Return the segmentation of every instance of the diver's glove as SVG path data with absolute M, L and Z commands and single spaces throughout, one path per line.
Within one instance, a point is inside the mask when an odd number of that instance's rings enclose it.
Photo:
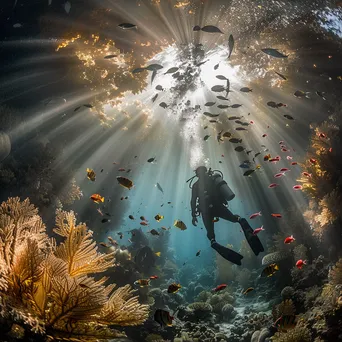
M 196 216 L 193 216 L 192 220 L 192 224 L 195 226 L 197 226 L 198 221 Z

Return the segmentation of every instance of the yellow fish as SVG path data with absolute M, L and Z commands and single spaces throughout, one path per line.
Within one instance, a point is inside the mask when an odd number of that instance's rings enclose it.
M 100 202 L 104 202 L 104 197 L 100 196 L 102 195 L 96 194 L 92 194 L 94 195 L 91 195 L 90 199 L 92 199 L 95 203 L 99 204 Z
M 92 169 L 87 168 L 86 170 L 87 172 L 87 178 L 92 181 L 94 182 L 96 178 L 96 174 L 94 170 Z
M 261 168 L 261 165 L 259 164 L 257 165 L 256 166 L 256 170 Z
M 159 214 L 158 214 L 154 217 L 157 222 L 159 222 L 165 217 Z
M 180 229 L 181 230 L 186 230 L 187 228 L 185 224 L 185 223 L 180 220 L 175 220 L 174 222 L 174 226 Z
M 159 257 L 160 257 L 161 253 L 162 252 L 155 252 L 155 255 Z

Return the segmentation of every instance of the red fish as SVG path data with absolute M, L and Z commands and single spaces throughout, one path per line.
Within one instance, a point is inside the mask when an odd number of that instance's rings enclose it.
M 274 178 L 279 178 L 283 176 L 285 176 L 285 172 L 280 172 L 282 173 L 278 173 L 274 175 Z
M 289 244 L 295 241 L 295 237 L 294 239 L 293 235 L 290 236 L 285 238 L 284 243 L 285 244 Z
M 302 172 L 302 175 L 306 177 L 311 178 L 312 176 L 312 174 L 310 174 L 307 172 Z
M 286 172 L 291 170 L 287 168 L 286 168 L 282 168 L 281 167 L 280 172 Z
M 307 264 L 306 260 L 302 261 L 304 260 L 301 259 L 296 262 L 296 266 L 298 269 L 302 269 L 303 266 Z
M 218 292 L 225 289 L 227 286 L 227 284 L 220 284 L 222 285 L 218 285 L 216 288 L 212 289 L 212 291 L 217 292 Z
M 147 222 L 143 221 L 139 223 L 141 224 L 140 225 L 146 226 L 149 224 Z
M 272 213 L 271 216 L 277 218 L 282 218 L 282 215 L 277 213 Z
M 261 210 L 260 212 L 255 213 L 249 216 L 251 217 L 248 218 L 253 219 L 259 216 L 263 216 L 261 214 Z
M 262 137 L 266 137 L 268 135 L 266 133 L 262 135 Z
M 272 183 L 267 187 L 270 188 L 274 188 L 278 186 L 278 184 L 276 183 Z
M 302 185 L 294 185 L 293 188 L 295 190 L 302 190 L 303 186 L 302 188 Z
M 279 141 L 280 146 L 282 144 L 284 144 L 284 141 Z
M 119 168 L 118 171 L 123 172 L 126 170 L 123 168 Z
M 299 164 L 296 162 L 291 162 L 291 166 L 292 164 L 293 166 Z
M 289 150 L 285 148 L 282 148 L 281 151 L 284 152 L 288 152 Z
M 158 279 L 158 276 L 154 275 L 153 275 L 148 278 L 152 280 Z
M 328 151 L 331 153 L 332 151 L 332 147 L 330 147 Z
M 259 227 L 261 228 L 257 228 L 253 231 L 253 235 L 256 235 L 262 231 L 266 230 L 262 227 L 264 226 Z
M 224 157 L 224 154 L 222 154 L 221 157 Z
M 315 165 L 317 162 L 317 160 L 313 158 L 310 158 L 309 160 L 311 164 Z
M 291 156 L 287 156 L 286 159 L 288 160 L 292 160 L 294 158 Z
M 326 134 L 322 133 L 321 133 L 316 134 L 321 138 L 327 138 Z
M 254 121 L 250 121 L 250 124 L 254 124 Z

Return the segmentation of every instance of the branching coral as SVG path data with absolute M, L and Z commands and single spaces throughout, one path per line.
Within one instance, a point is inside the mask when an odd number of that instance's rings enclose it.
M 103 272 L 114 265 L 113 253 L 109 254 L 98 254 L 96 244 L 92 238 L 92 233 L 85 224 L 76 224 L 74 212 L 57 211 L 55 232 L 65 240 L 57 246 L 55 240 L 48 237 L 45 232 L 46 228 L 33 205 L 27 199 L 21 203 L 19 198 L 12 198 L 0 205 L 0 270 L 2 277 L 0 284 L 0 290 L 6 296 L 8 305 L 13 312 L 23 312 L 27 315 L 34 316 L 45 325 L 45 329 L 51 335 L 63 333 L 80 336 L 84 335 L 99 336 L 105 338 L 114 337 L 119 334 L 105 326 L 110 325 L 134 325 L 141 324 L 148 316 L 148 306 L 139 304 L 138 298 L 133 296 L 133 291 L 128 285 L 113 291 L 115 285 L 105 286 L 106 277 L 97 280 L 90 275 Z

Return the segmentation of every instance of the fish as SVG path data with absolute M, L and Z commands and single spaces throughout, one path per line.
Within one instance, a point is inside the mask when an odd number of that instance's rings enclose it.
M 153 81 L 155 78 L 157 74 L 157 70 L 153 70 L 151 78 L 151 86 L 153 82 Z
M 210 135 L 206 135 L 203 139 L 205 141 L 207 141 L 209 139 Z
M 183 221 L 179 220 L 175 220 L 173 225 L 183 231 L 187 229 L 187 227 Z
M 177 293 L 182 286 L 179 284 L 175 283 L 171 283 L 168 287 L 168 288 L 167 292 L 170 293 Z
M 118 27 L 124 30 L 135 29 L 137 28 L 137 25 L 129 23 L 122 23 L 118 25 Z
M 132 72 L 133 74 L 138 73 L 139 73 L 146 70 L 146 68 L 138 67 L 140 68 L 136 68 L 132 70 Z
M 201 27 L 197 25 L 193 27 L 193 31 L 200 31 L 201 29 Z
M 294 239 L 293 235 L 290 236 L 285 238 L 284 243 L 285 244 L 289 244 L 295 241 L 295 237 Z
M 302 98 L 304 97 L 309 98 L 308 96 L 309 92 L 305 92 L 300 90 L 297 90 L 293 95 L 298 98 Z
M 254 290 L 254 288 L 252 287 L 247 288 L 245 291 L 242 292 L 243 295 L 246 295 L 250 292 Z
M 296 262 L 296 266 L 298 269 L 302 269 L 303 266 L 307 264 L 307 261 L 305 260 L 300 259 Z
M 111 55 L 107 55 L 103 58 L 107 59 L 111 59 L 117 57 L 118 57 L 118 55 L 112 54 Z
M 215 217 L 212 221 L 213 223 L 214 221 L 214 223 L 219 221 L 219 217 Z
M 235 109 L 240 107 L 243 105 L 241 104 L 234 104 L 230 106 L 228 106 Z
M 249 176 L 254 172 L 256 171 L 253 169 L 249 170 L 246 170 L 248 171 L 244 172 L 243 176 Z
M 215 97 L 220 100 L 229 101 L 229 99 L 223 96 L 219 96 L 221 95 Z
M 274 178 L 279 178 L 286 175 L 285 174 L 284 172 L 280 172 L 282 173 L 278 173 L 274 175 Z
M 155 94 L 152 98 L 152 102 L 154 103 L 157 98 L 159 94 Z
M 64 8 L 66 13 L 69 14 L 69 13 L 71 9 L 71 4 L 68 0 L 66 3 L 65 1 Z
M 211 123 L 217 123 L 218 121 L 213 119 L 208 121 Z
M 118 170 L 119 172 L 123 172 L 126 171 L 125 168 L 119 168 Z
M 312 176 L 313 175 L 305 171 L 301 173 L 303 174 L 302 175 L 308 178 L 311 178 Z
M 280 158 L 276 157 L 274 158 L 272 158 L 267 161 L 271 162 L 279 162 L 280 160 Z
M 155 252 L 155 255 L 159 257 L 161 256 L 161 252 Z
M 272 108 L 278 108 L 277 104 L 275 104 L 277 103 L 273 101 L 269 101 L 268 103 L 267 101 L 267 106 L 268 106 Z
M 261 136 L 263 137 L 267 137 L 267 134 L 265 133 Z
M 87 174 L 87 178 L 92 181 L 94 182 L 96 179 L 96 174 L 94 170 L 92 169 L 87 168 L 86 170 Z
M 212 289 L 213 292 L 218 292 L 224 290 L 227 286 L 227 284 L 221 284 L 219 285 L 215 288 Z
M 292 160 L 294 158 L 291 156 L 287 156 L 286 159 L 288 160 Z
M 242 146 L 237 146 L 234 150 L 238 152 L 241 152 L 245 150 L 246 149 Z
M 242 92 L 247 92 L 245 93 L 249 92 L 252 92 L 252 89 L 248 87 L 244 87 L 240 88 L 241 93 Z
M 243 163 L 238 166 L 241 168 L 249 168 L 250 166 L 250 165 L 246 163 Z
M 133 215 L 129 215 L 129 219 L 134 220 L 135 219 Z
M 278 76 L 284 80 L 288 80 L 287 79 L 283 74 L 279 73 L 276 71 L 274 71 Z
M 110 246 L 103 242 L 101 242 L 98 244 L 104 247 L 109 248 Z
M 97 203 L 98 205 L 100 202 L 104 202 L 105 198 L 98 194 L 94 194 L 90 196 L 90 199 L 94 201 L 93 202 Z
M 286 168 L 282 168 L 281 167 L 280 172 L 285 172 L 292 171 L 290 169 Z
M 276 183 L 272 183 L 267 187 L 270 188 L 274 188 L 278 186 L 280 186 Z
M 157 309 L 154 314 L 154 320 L 158 323 L 159 323 L 161 327 L 166 326 L 171 327 L 172 325 L 173 318 L 168 311 L 160 309 Z
M 263 48 L 265 49 L 261 49 L 261 51 L 270 56 L 277 58 L 287 58 L 288 56 L 289 55 L 285 55 L 280 52 L 276 49 L 272 48 Z
M 272 213 L 271 216 L 277 218 L 282 218 L 282 215 L 277 213 Z
M 150 286 L 150 279 L 139 279 L 140 280 L 136 280 L 134 283 L 134 285 L 139 286 L 142 288 L 143 287 Z
M 237 131 L 248 131 L 246 128 L 242 127 L 238 127 L 234 129 Z
M 209 112 L 204 112 L 203 115 L 210 117 L 217 117 L 221 114 L 213 114 Z
M 265 155 L 263 159 L 264 161 L 268 161 L 271 157 L 271 154 L 267 154 L 269 155 Z
M 309 162 L 314 165 L 317 164 L 317 160 L 313 158 L 311 158 L 310 157 Z
M 229 59 L 233 51 L 234 45 L 234 40 L 233 35 L 230 35 L 228 39 L 228 46 L 229 52 L 228 57 Z
M 236 116 L 231 116 L 227 118 L 229 119 L 227 120 L 236 120 L 241 118 Z
M 151 235 L 155 236 L 159 236 L 160 235 L 158 231 L 154 229 L 153 229 L 148 232 L 152 234 Z
M 217 70 L 219 67 L 219 63 L 214 66 L 214 70 Z
M 216 102 L 207 102 L 207 104 L 206 102 L 204 106 L 208 106 L 209 107 L 215 105 Z
M 147 222 L 143 221 L 142 222 L 141 220 L 140 225 L 145 226 L 149 225 L 148 224 Z
M 158 214 L 154 217 L 157 222 L 159 222 L 165 217 L 162 215 Z
M 261 273 L 261 277 L 269 277 L 273 276 L 276 272 L 277 271 L 279 270 L 279 266 L 275 263 L 274 263 L 272 264 L 271 264 L 265 268 L 264 269 Z
M 163 193 L 163 190 L 160 184 L 159 184 L 157 181 L 156 186 L 158 189 L 159 190 Z
M 212 25 L 208 25 L 203 27 L 200 29 L 204 32 L 211 33 L 219 33 L 223 34 L 223 32 L 217 27 Z
M 260 233 L 260 232 L 266 230 L 263 228 L 263 224 L 260 228 L 256 228 L 253 232 L 253 235 L 256 235 Z
M 325 92 L 316 91 L 316 94 L 322 98 L 324 100 L 326 100 L 325 95 L 324 96 Z
M 106 218 L 103 218 L 101 221 L 101 223 L 105 223 L 110 222 L 110 220 Z
M 291 115 L 285 114 L 286 115 L 282 115 L 289 120 L 294 120 L 294 119 Z
M 177 67 L 171 67 L 171 68 L 167 70 L 164 74 L 164 75 L 167 74 L 171 74 L 176 72 L 180 69 Z
M 230 140 L 229 138 L 229 142 L 234 143 L 242 143 L 242 139 L 235 138 L 231 138 Z
M 222 136 L 225 138 L 229 138 L 233 135 L 229 132 L 225 132 L 225 134 L 224 132 Z
M 208 128 L 208 126 L 204 126 L 203 128 L 204 130 Z
M 169 106 L 164 102 L 162 102 L 158 105 L 161 107 L 165 109 Z
M 163 91 L 165 89 L 160 85 L 158 85 L 154 88 L 159 91 Z
M 99 207 L 97 210 L 102 217 L 103 215 L 103 213 Z
M 199 256 L 200 256 L 201 250 L 198 250 L 197 254 L 196 252 L 196 257 Z
M 128 189 L 129 190 L 134 186 L 133 182 L 129 179 L 124 177 L 118 176 L 116 178 L 119 184 L 124 187 Z
M 261 152 L 257 152 L 254 157 L 253 160 L 258 156 L 262 153 Z
M 151 157 L 153 158 L 150 158 L 146 161 L 149 163 L 151 163 L 155 161 L 156 157 Z
M 228 105 L 218 105 L 217 108 L 221 109 L 225 109 L 229 107 Z
M 293 190 L 298 191 L 298 190 L 302 190 L 303 189 L 302 185 L 294 185 L 293 188 Z
M 226 88 L 224 86 L 220 85 L 216 85 L 214 86 L 210 89 L 214 92 L 222 92 L 226 90 Z
M 257 217 L 262 216 L 261 211 L 260 212 L 256 212 L 256 213 L 250 215 L 249 219 L 253 219 Z
M 159 277 L 155 275 L 153 275 L 149 277 L 149 279 L 154 280 L 158 279 Z

